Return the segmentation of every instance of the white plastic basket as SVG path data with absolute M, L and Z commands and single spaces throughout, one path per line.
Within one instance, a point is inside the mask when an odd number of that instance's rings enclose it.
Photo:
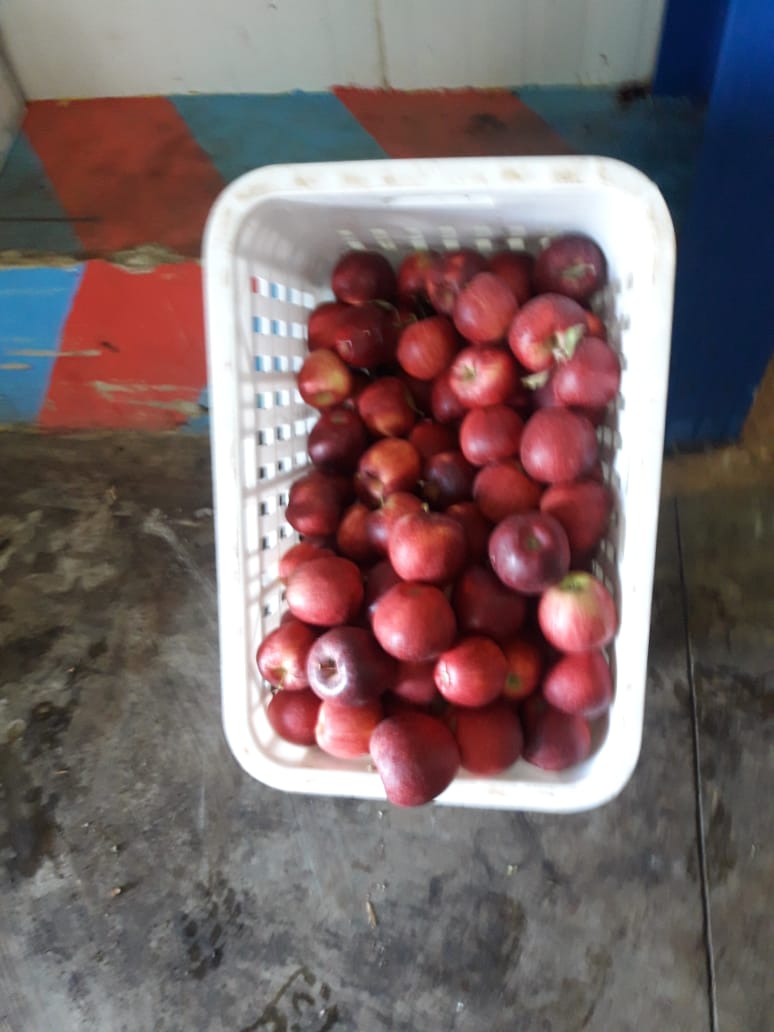
M 593 235 L 608 257 L 611 283 L 599 304 L 623 363 L 620 399 L 599 436 L 604 470 L 621 502 L 597 559 L 596 572 L 613 588 L 619 604 L 620 628 L 612 653 L 616 695 L 606 726 L 598 732 L 592 755 L 584 764 L 554 775 L 520 761 L 502 776 L 480 779 L 461 773 L 439 799 L 441 803 L 520 810 L 571 812 L 598 806 L 620 792 L 636 766 L 641 740 L 669 355 L 675 249 L 671 219 L 658 189 L 640 172 L 615 160 L 586 157 L 383 161 L 265 167 L 239 178 L 222 193 L 210 215 L 204 240 L 205 288 L 217 557 L 223 719 L 226 737 L 237 760 L 255 778 L 278 789 L 326 795 L 384 799 L 382 784 L 366 759 L 348 762 L 283 742 L 274 735 L 265 717 L 266 692 L 254 662 L 258 643 L 279 621 L 283 593 L 278 577 L 278 557 L 298 538 L 283 517 L 289 486 L 307 462 L 306 437 L 317 416 L 295 391 L 294 376 L 305 354 L 305 323 L 311 309 L 330 295 L 329 276 L 337 257 L 348 247 L 382 249 L 394 263 L 416 247 L 455 248 L 464 243 L 486 252 L 503 247 L 536 247 L 545 236 L 572 229 Z

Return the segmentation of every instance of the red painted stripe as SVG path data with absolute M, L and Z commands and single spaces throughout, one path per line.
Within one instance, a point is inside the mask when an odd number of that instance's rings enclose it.
M 334 93 L 391 157 L 476 156 L 559 154 L 572 153 L 572 148 L 532 110 L 507 90 L 392 91 L 337 87 Z
M 132 272 L 100 260 L 89 261 L 61 335 L 60 347 L 38 422 L 46 428 L 131 428 L 151 430 L 170 429 L 186 422 L 199 412 L 196 403 L 206 383 L 201 268 L 194 262 L 159 266 L 147 273 Z
M 181 254 L 198 255 L 203 227 L 212 202 L 225 184 L 206 153 L 195 140 L 174 105 L 163 96 L 73 101 L 41 101 L 29 103 L 23 129 L 40 158 L 63 208 L 72 219 L 74 230 L 86 250 L 103 254 L 148 243 L 161 244 Z

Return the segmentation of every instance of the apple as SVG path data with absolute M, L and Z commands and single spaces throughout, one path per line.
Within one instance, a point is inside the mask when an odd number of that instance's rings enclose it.
M 367 563 L 377 557 L 377 552 L 370 539 L 368 532 L 368 519 L 371 514 L 371 510 L 361 502 L 357 501 L 350 506 L 342 515 L 336 534 L 336 544 L 338 553 L 358 563 Z
M 426 298 L 426 284 L 427 274 L 431 266 L 440 256 L 434 250 L 418 250 L 407 254 L 398 268 L 397 279 L 397 285 L 398 297 L 403 301 L 414 302 Z
M 311 746 L 315 744 L 315 727 L 321 703 L 319 699 L 309 688 L 296 691 L 279 691 L 274 694 L 267 705 L 266 716 L 271 727 L 278 736 L 291 743 L 303 746 Z
M 399 491 L 409 491 L 417 485 L 421 474 L 421 460 L 416 448 L 406 440 L 399 438 L 385 438 L 372 445 L 361 457 L 355 479 L 356 490 L 365 503 L 378 504 L 384 501 L 389 495 Z
M 426 289 L 430 302 L 439 314 L 452 315 L 457 297 L 465 285 L 477 274 L 486 271 L 487 261 L 477 252 L 466 247 L 440 256 L 430 265 L 426 278 Z
M 410 430 L 416 421 L 416 416 L 411 395 L 405 384 L 398 377 L 385 376 L 377 379 L 364 389 L 358 396 L 356 404 L 358 412 L 364 424 L 372 434 L 382 437 L 404 437 Z
M 406 492 L 397 492 L 388 496 L 381 505 L 371 511 L 367 523 L 367 533 L 369 541 L 376 552 L 385 557 L 388 553 L 388 544 L 392 529 L 401 518 L 406 515 L 423 511 L 424 507 L 422 501 L 416 495 Z
M 490 271 L 495 274 L 507 285 L 517 302 L 520 306 L 526 303 L 532 295 L 532 273 L 534 265 L 534 257 L 526 251 L 520 251 L 504 251 L 498 252 L 490 257 L 488 262 Z
M 549 515 L 538 512 L 526 512 L 507 517 L 496 526 L 489 539 L 489 556 L 492 567 L 497 576 L 507 587 L 527 595 L 538 595 L 561 579 L 569 570 L 570 550 L 566 534 L 560 523 Z
M 434 659 L 453 643 L 456 632 L 455 617 L 450 604 L 441 590 L 434 586 L 422 583 L 403 582 L 388 590 L 379 600 L 374 610 L 372 620 L 373 633 L 384 651 L 402 661 L 418 662 Z
M 543 683 L 543 694 L 547 701 L 557 709 L 569 714 L 576 714 L 591 720 L 601 716 L 610 706 L 613 695 L 613 686 L 611 672 L 606 658 L 600 650 L 564 655 L 548 672 Z
M 259 647 L 256 658 L 259 671 L 262 677 L 272 686 L 295 691 L 307 688 L 309 684 L 306 674 L 306 662 L 308 654 L 316 639 L 315 633 L 305 624 L 296 619 L 290 619 L 268 634 Z
M 509 701 L 518 701 L 532 694 L 539 686 L 542 676 L 544 664 L 544 654 L 540 647 L 527 636 L 522 635 L 513 638 L 501 646 L 506 659 L 507 671 L 503 696 Z
M 331 549 L 309 541 L 305 540 L 293 546 L 280 558 L 278 570 L 280 581 L 286 585 L 294 571 L 301 565 L 312 559 L 335 555 Z
M 499 699 L 483 707 L 474 709 L 455 706 L 446 714 L 446 720 L 454 735 L 460 752 L 461 766 L 471 773 L 481 776 L 490 776 L 498 774 L 512 766 L 521 754 L 523 746 L 523 734 L 519 718 L 512 707 Z
M 357 412 L 343 406 L 329 409 L 321 414 L 308 437 L 307 448 L 310 459 L 317 468 L 327 473 L 351 474 L 355 470 L 360 456 L 367 447 L 368 439 L 365 427 Z
M 398 362 L 405 372 L 415 378 L 423 381 L 432 380 L 449 367 L 459 347 L 457 335 L 450 320 L 444 316 L 435 316 L 415 322 L 404 329 L 399 338 L 396 355 Z
M 519 371 L 516 363 L 510 352 L 500 347 L 468 347 L 459 352 L 450 369 L 450 386 L 461 403 L 466 409 L 500 404 L 509 400 L 517 389 L 519 384 Z
M 463 528 L 465 535 L 468 559 L 472 562 L 479 562 L 487 560 L 488 550 L 488 540 L 493 526 L 483 515 L 475 502 L 466 501 L 455 503 L 445 510 L 446 515 L 456 520 Z
M 520 458 L 525 471 L 537 481 L 551 483 L 574 480 L 584 476 L 594 467 L 598 457 L 598 444 L 595 430 L 587 418 L 563 408 L 547 408 L 534 412 L 525 425 L 520 444 Z
M 455 327 L 464 338 L 477 345 L 494 344 L 504 339 L 518 307 L 514 294 L 500 277 L 488 271 L 475 275 L 460 291 L 454 304 L 453 315 Z
M 306 403 L 320 410 L 340 405 L 352 392 L 353 384 L 351 372 L 335 351 L 320 349 L 309 354 L 304 361 L 297 375 L 297 384 L 299 392 Z
M 456 582 L 452 596 L 452 604 L 457 620 L 459 631 L 465 634 L 478 634 L 490 637 L 500 645 L 512 638 L 524 623 L 526 612 L 526 603 L 523 597 L 504 586 L 490 569 L 480 566 L 470 566 L 464 571 Z
M 323 700 L 333 700 L 342 705 L 357 706 L 373 700 L 391 687 L 397 671 L 395 660 L 384 652 L 376 642 L 370 629 L 356 626 L 336 626 L 322 634 L 314 643 L 308 653 L 306 673 L 309 687 Z
M 422 493 L 425 500 L 435 508 L 443 509 L 452 504 L 470 499 L 476 471 L 459 450 L 452 450 L 434 455 L 425 462 L 422 477 Z
M 451 582 L 463 567 L 466 556 L 466 544 L 464 531 L 457 521 L 440 513 L 421 511 L 402 516 L 392 528 L 388 542 L 388 554 L 391 565 L 398 575 L 405 580 L 441 585 Z
M 591 747 L 591 734 L 588 722 L 582 717 L 564 713 L 550 706 L 542 696 L 538 694 L 530 696 L 523 704 L 521 709 L 525 743 L 522 756 L 528 762 L 545 770 L 557 772 L 580 763 L 588 757 Z
M 552 239 L 537 257 L 534 270 L 534 282 L 539 293 L 556 292 L 584 304 L 605 284 L 607 276 L 606 262 L 602 251 L 594 241 L 578 233 L 569 233 Z
M 507 671 L 505 659 L 502 650 L 492 639 L 479 635 L 473 635 L 461 639 L 452 647 L 441 654 L 436 662 L 434 677 L 439 692 L 449 702 L 457 706 L 472 707 L 484 706 L 502 695 Z
M 460 755 L 455 739 L 448 727 L 438 719 L 421 712 L 400 712 L 382 721 L 371 734 L 370 755 L 382 781 L 388 801 L 400 806 L 419 806 L 431 801 L 448 787 L 459 769 Z
M 573 554 L 583 556 L 595 549 L 607 531 L 613 507 L 613 495 L 608 485 L 593 479 L 587 479 L 572 482 L 555 484 L 547 488 L 540 501 L 540 509 L 556 518 L 564 528 Z
M 505 405 L 496 405 L 470 410 L 464 417 L 460 429 L 460 448 L 466 459 L 475 466 L 483 466 L 518 454 L 524 427 L 523 421 L 515 411 Z
M 443 452 L 451 451 L 457 449 L 457 435 L 452 427 L 434 421 L 430 419 L 426 419 L 417 423 L 411 430 L 407 438 L 412 443 L 419 453 L 424 462 L 433 455 Z
M 392 686 L 392 694 L 403 700 L 417 706 L 430 706 L 440 699 L 435 685 L 434 674 L 435 662 L 430 660 L 421 662 L 399 662 L 395 681 Z
M 594 409 L 603 408 L 616 397 L 620 387 L 621 373 L 620 361 L 611 347 L 602 339 L 587 335 L 578 344 L 570 358 L 558 364 L 553 376 L 555 395 L 563 405 L 588 407 Z
M 572 653 L 601 648 L 610 643 L 616 635 L 618 621 L 614 599 L 607 588 L 592 574 L 580 570 L 569 573 L 558 582 L 545 591 L 538 604 L 538 619 L 541 630 L 549 643 L 562 652 Z
M 338 478 L 322 473 L 316 469 L 298 478 L 290 487 L 285 515 L 289 524 L 301 534 L 325 537 L 336 533 L 343 505 L 342 486 Z
M 603 340 L 607 340 L 607 329 L 601 317 L 596 313 L 586 310 L 586 319 L 587 331 L 589 335 L 599 338 Z
M 402 381 L 408 390 L 412 400 L 414 410 L 417 416 L 430 416 L 432 404 L 432 381 L 421 380 L 411 376 L 399 367 L 394 374 Z
M 380 700 L 372 700 L 358 706 L 342 705 L 333 700 L 325 700 L 320 704 L 315 729 L 315 738 L 317 746 L 327 753 L 341 759 L 352 759 L 368 754 L 371 736 L 383 718 L 383 708 Z
M 349 311 L 349 306 L 337 301 L 324 302 L 312 311 L 309 317 L 307 327 L 307 347 L 310 352 L 319 349 L 332 349 L 336 346 L 334 332 L 339 320 Z
M 550 370 L 555 363 L 557 356 L 564 357 L 571 353 L 578 341 L 586 333 L 586 311 L 576 302 L 557 293 L 546 293 L 533 298 L 517 311 L 508 333 L 508 343 L 513 353 L 522 366 L 534 373 Z
M 361 572 L 352 561 L 336 556 L 313 559 L 300 565 L 291 576 L 286 589 L 286 600 L 289 610 L 297 619 L 315 626 L 330 627 L 340 624 L 345 624 L 357 615 L 363 600 L 364 591 Z
M 331 278 L 331 285 L 337 300 L 353 305 L 360 305 L 366 302 L 380 300 L 390 301 L 396 296 L 397 288 L 395 272 L 387 259 L 379 252 L 352 250 L 343 255 L 335 265 Z
M 433 418 L 437 423 L 444 424 L 452 423 L 463 417 L 466 412 L 466 408 L 460 401 L 451 384 L 451 372 L 448 368 L 432 382 L 431 403 L 431 411 Z
M 334 330 L 335 350 L 339 357 L 349 366 L 361 369 L 378 367 L 390 362 L 394 359 L 400 324 L 397 310 L 388 305 L 375 302 L 370 302 L 357 307 L 352 307 L 338 322 Z
M 373 614 L 380 599 L 390 588 L 402 582 L 387 559 L 383 559 L 375 564 L 366 574 L 364 602 L 364 606 L 369 623 L 372 622 Z
M 486 518 L 494 523 L 498 523 L 509 515 L 534 510 L 538 508 L 544 488 L 526 475 L 518 461 L 511 459 L 507 459 L 484 467 L 477 473 L 473 486 L 473 498 Z

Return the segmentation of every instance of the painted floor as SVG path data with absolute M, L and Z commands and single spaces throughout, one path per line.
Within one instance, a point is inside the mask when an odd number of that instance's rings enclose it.
M 418 1029 L 641 1032 L 713 1029 L 765 1032 L 774 1009 L 774 984 L 770 978 L 773 821 L 771 673 L 774 655 L 774 482 L 771 475 L 741 490 L 705 489 L 663 503 L 659 532 L 643 746 L 636 773 L 618 799 L 597 811 L 560 817 L 439 808 L 402 812 L 385 804 L 287 796 L 248 779 L 229 754 L 220 729 L 210 470 L 206 438 L 178 435 L 56 436 L 9 432 L 0 437 L 0 573 L 0 898 L 0 1025 L 9 1032 L 178 1031 L 414 1032 Z

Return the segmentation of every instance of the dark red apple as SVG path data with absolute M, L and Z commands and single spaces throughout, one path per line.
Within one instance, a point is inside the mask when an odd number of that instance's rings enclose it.
M 427 274 L 434 261 L 439 258 L 438 253 L 432 250 L 418 250 L 407 254 L 398 268 L 397 279 L 397 286 L 398 296 L 401 300 L 412 302 L 426 298 L 426 286 Z
M 599 338 L 603 340 L 607 340 L 607 329 L 601 317 L 596 313 L 586 310 L 586 319 L 587 331 L 589 335 Z
M 431 660 L 417 663 L 409 662 L 399 662 L 396 678 L 392 688 L 392 693 L 399 698 L 418 706 L 430 706 L 440 698 L 435 685 L 434 674 L 435 662 Z
M 456 632 L 455 617 L 450 604 L 441 590 L 429 584 L 404 582 L 391 588 L 381 597 L 374 610 L 372 621 L 374 635 L 381 646 L 387 653 L 402 661 L 419 662 L 434 659 L 453 643 Z
M 356 626 L 335 626 L 317 638 L 308 653 L 306 673 L 309 687 L 323 700 L 331 700 L 343 705 L 358 706 L 371 701 L 392 687 L 397 671 L 395 660 L 384 652 L 377 643 L 370 629 Z
M 471 249 L 464 248 L 440 256 L 433 262 L 428 270 L 426 280 L 426 289 L 430 302 L 438 313 L 452 315 L 457 297 L 465 285 L 477 274 L 486 271 L 487 263 L 481 254 Z
M 424 381 L 433 379 L 450 366 L 459 348 L 459 342 L 451 321 L 443 316 L 436 316 L 418 321 L 406 327 L 401 333 L 397 348 L 397 360 L 406 373 L 417 379 Z
M 554 365 L 557 357 L 567 357 L 574 349 L 578 341 L 586 333 L 586 312 L 578 303 L 559 294 L 550 293 L 534 297 L 518 310 L 511 324 L 508 335 L 508 342 L 512 352 L 521 364 L 528 370 L 535 373 L 548 370 Z
M 321 702 L 315 728 L 315 739 L 318 747 L 327 753 L 341 759 L 351 759 L 368 754 L 371 736 L 383 718 L 383 709 L 380 700 L 373 700 L 358 706 L 341 705 L 332 699 Z
M 443 697 L 452 704 L 467 707 L 478 707 L 486 705 L 502 695 L 507 671 L 505 659 L 502 650 L 493 640 L 479 635 L 473 635 L 460 640 L 451 648 L 441 654 L 436 663 L 434 674 L 436 686 Z
M 396 492 L 386 498 L 384 502 L 375 509 L 371 510 L 367 524 L 367 532 L 369 541 L 377 553 L 384 556 L 388 555 L 388 544 L 392 529 L 402 517 L 412 513 L 422 512 L 424 508 L 422 501 L 416 495 L 406 492 Z
M 434 455 L 425 462 L 422 477 L 422 494 L 426 501 L 436 509 L 444 509 L 453 504 L 470 499 L 476 470 L 459 451 L 453 450 Z
M 473 484 L 473 497 L 485 517 L 494 523 L 498 523 L 507 516 L 537 509 L 543 492 L 543 487 L 527 476 L 517 460 L 508 459 L 485 466 L 478 473 Z
M 367 446 L 368 439 L 365 427 L 357 412 L 345 407 L 335 407 L 323 412 L 309 434 L 307 445 L 309 456 L 316 467 L 327 473 L 351 474 L 356 469 L 359 458 Z
M 591 747 L 591 734 L 588 722 L 580 716 L 566 714 L 550 706 L 540 694 L 533 694 L 525 701 L 521 708 L 525 742 L 522 756 L 526 761 L 547 771 L 560 771 L 580 763 L 588 757 Z
M 406 440 L 399 438 L 385 438 L 372 445 L 361 457 L 355 479 L 355 486 L 361 498 L 371 504 L 380 504 L 391 494 L 401 491 L 411 491 L 417 484 L 421 475 L 421 460 L 416 448 Z
M 571 572 L 544 592 L 538 606 L 538 619 L 542 632 L 549 643 L 562 652 L 572 653 L 601 648 L 613 641 L 617 630 L 618 619 L 614 600 L 607 588 L 591 574 L 584 572 Z
M 360 305 L 366 302 L 380 300 L 392 301 L 396 296 L 397 286 L 394 270 L 385 256 L 377 252 L 352 250 L 342 256 L 334 268 L 331 278 L 331 285 L 337 300 L 353 305 Z
M 613 494 L 607 485 L 596 480 L 587 479 L 568 483 L 555 484 L 546 489 L 540 501 L 540 510 L 549 513 L 561 523 L 566 531 L 572 554 L 584 555 L 595 549 L 607 531 L 613 507 Z
M 329 627 L 346 623 L 357 615 L 363 600 L 364 591 L 361 572 L 355 564 L 349 560 L 334 556 L 314 559 L 304 563 L 295 570 L 288 583 L 286 590 L 286 601 L 291 613 L 300 620 L 315 626 Z
M 320 349 L 333 349 L 335 345 L 335 329 L 339 321 L 349 310 L 349 306 L 337 301 L 323 303 L 313 310 L 309 316 L 307 332 L 307 344 L 309 352 Z
M 402 581 L 392 568 L 389 561 L 385 559 L 375 564 L 368 572 L 366 576 L 364 605 L 369 623 L 372 619 L 375 608 L 382 596 L 391 588 Z
M 484 346 L 466 348 L 459 352 L 450 369 L 450 386 L 465 409 L 501 404 L 509 400 L 517 389 L 519 384 L 519 369 L 511 353 L 504 348 Z
M 291 547 L 280 559 L 278 572 L 280 579 L 283 584 L 287 583 L 295 570 L 304 563 L 312 559 L 334 555 L 331 549 L 309 541 L 303 541 Z
M 448 787 L 459 769 L 459 750 L 450 729 L 438 719 L 420 712 L 401 712 L 382 721 L 371 735 L 370 755 L 383 783 L 388 800 L 398 806 L 419 806 L 431 801 Z
M 489 258 L 489 269 L 505 282 L 520 306 L 526 303 L 532 295 L 532 275 L 534 264 L 534 257 L 526 251 L 500 251 Z
M 455 612 L 460 633 L 484 635 L 493 639 L 500 645 L 512 638 L 519 630 L 524 622 L 526 611 L 526 602 L 523 597 L 503 585 L 490 569 L 479 566 L 470 566 L 461 575 L 455 585 L 452 597 L 452 605 Z
M 514 294 L 500 277 L 490 272 L 481 272 L 472 278 L 458 294 L 453 311 L 454 324 L 459 333 L 466 339 L 477 345 L 495 344 L 505 338 L 518 307 Z
M 315 633 L 305 624 L 296 619 L 292 619 L 282 624 L 266 636 L 258 649 L 256 658 L 260 674 L 272 686 L 295 691 L 307 688 L 309 684 L 306 673 L 306 661 L 310 650 L 316 639 Z
M 414 445 L 424 462 L 433 455 L 443 452 L 455 450 L 457 446 L 457 435 L 453 428 L 448 425 L 441 424 L 429 419 L 418 422 L 411 430 L 407 439 Z
M 354 502 L 342 515 L 336 534 L 336 544 L 338 553 L 358 563 L 367 563 L 377 557 L 377 552 L 369 538 L 368 529 L 368 519 L 371 514 L 371 510 L 361 502 Z
M 595 650 L 563 656 L 548 672 L 543 683 L 543 693 L 547 701 L 556 708 L 566 713 L 576 714 L 591 720 L 601 716 L 610 706 L 613 695 L 613 686 L 611 672 L 606 658 L 602 652 Z
M 526 422 L 520 444 L 520 458 L 525 471 L 536 480 L 545 483 L 555 483 L 574 480 L 586 476 L 596 463 L 598 455 L 598 444 L 595 430 L 587 418 L 563 408 L 546 408 L 535 412 Z
M 506 405 L 495 405 L 490 407 L 472 409 L 465 415 L 460 428 L 460 447 L 466 459 L 476 466 L 484 466 L 518 454 L 524 428 L 524 424 L 520 416 Z
M 488 555 L 488 540 L 493 526 L 483 515 L 475 502 L 459 502 L 450 506 L 445 510 L 445 514 L 459 522 L 465 533 L 468 559 L 472 562 L 480 562 L 486 560 Z
M 358 412 L 364 424 L 372 434 L 382 437 L 402 437 L 408 434 L 416 421 L 416 416 L 411 395 L 405 384 L 398 377 L 385 376 L 377 379 L 359 394 L 356 402 Z
M 339 405 L 349 396 L 353 388 L 352 376 L 348 367 L 333 350 L 322 349 L 309 353 L 297 375 L 297 387 L 304 401 L 315 408 L 322 410 Z
M 410 393 L 416 415 L 428 416 L 431 412 L 432 404 L 432 381 L 421 380 L 409 375 L 404 370 L 399 368 L 395 374 L 405 385 Z
M 570 549 L 566 534 L 560 523 L 551 516 L 538 512 L 529 512 L 509 516 L 497 525 L 489 539 L 489 558 L 495 573 L 506 586 L 527 595 L 538 595 L 563 577 L 569 569 Z
M 501 646 L 506 659 L 507 669 L 504 696 L 509 701 L 518 701 L 532 694 L 539 686 L 542 676 L 544 664 L 544 652 L 530 637 L 522 635 L 514 638 Z
M 571 233 L 554 238 L 537 257 L 534 270 L 534 280 L 537 291 L 541 293 L 557 292 L 584 304 L 605 284 L 607 277 L 606 261 L 601 250 L 594 241 L 582 235 Z
M 321 472 L 316 469 L 298 478 L 291 486 L 285 515 L 288 522 L 295 530 L 304 535 L 325 536 L 335 534 L 343 507 L 342 487 L 339 478 Z
M 520 720 L 513 708 L 501 700 L 497 700 L 483 707 L 474 709 L 455 706 L 446 714 L 446 720 L 454 735 L 460 752 L 461 766 L 471 773 L 481 776 L 490 776 L 498 774 L 512 766 L 521 754 L 523 746 L 523 735 Z
M 452 423 L 464 416 L 466 412 L 466 408 L 460 401 L 453 389 L 451 383 L 451 373 L 448 368 L 433 381 L 431 396 L 431 410 L 433 418 L 437 423 L 444 424 Z
M 562 404 L 570 406 L 581 406 L 593 408 L 603 408 L 616 397 L 620 386 L 621 368 L 617 355 L 605 341 L 591 336 L 586 336 L 578 344 L 573 354 L 567 361 L 559 363 L 553 375 L 553 392 Z
M 274 694 L 267 706 L 266 714 L 269 724 L 278 736 L 291 743 L 303 746 L 311 746 L 315 744 L 315 727 L 321 703 L 319 698 L 309 688 L 296 691 L 280 691 Z
M 414 581 L 439 585 L 450 583 L 462 569 L 466 558 L 466 544 L 464 531 L 457 521 L 440 513 L 420 511 L 416 513 L 403 516 L 393 527 L 388 540 L 388 556 L 393 569 L 406 581 Z
M 400 324 L 397 310 L 388 305 L 370 302 L 351 309 L 339 321 L 334 332 L 336 353 L 349 366 L 361 369 L 368 369 L 378 367 L 390 362 L 394 359 Z

